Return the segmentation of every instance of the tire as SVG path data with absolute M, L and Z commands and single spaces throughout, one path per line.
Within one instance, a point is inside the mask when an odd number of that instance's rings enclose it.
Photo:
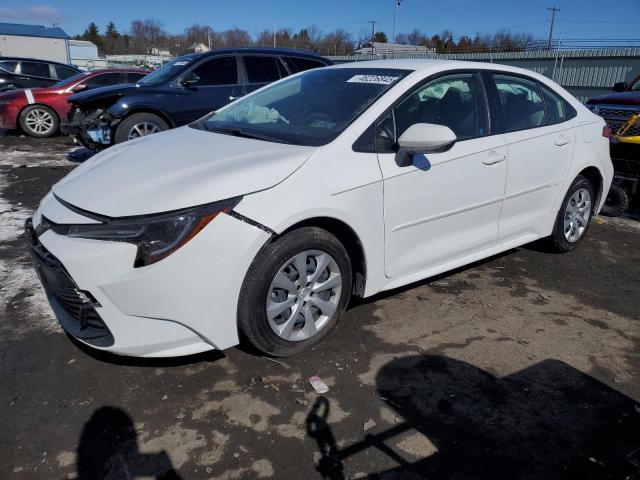
M 335 327 L 348 303 L 352 286 L 352 272 L 350 259 L 345 248 L 335 236 L 325 230 L 315 227 L 303 227 L 286 234 L 264 247 L 255 258 L 246 275 L 238 302 L 238 324 L 241 335 L 261 352 L 270 356 L 285 357 L 294 355 L 318 343 Z M 303 265 L 308 269 L 304 287 L 300 289 L 299 275 L 295 263 L 298 258 L 305 258 Z M 286 297 L 282 304 L 295 300 L 294 304 L 274 317 L 273 312 L 279 310 L 279 297 Z M 335 287 L 319 292 L 309 292 L 309 285 L 323 285 L 331 283 Z M 317 282 L 309 284 L 308 279 L 312 280 L 319 264 L 327 265 L 322 271 Z M 276 276 L 285 281 L 288 291 L 279 287 Z M 316 305 L 332 305 L 327 310 L 331 315 L 326 314 Z M 281 329 L 281 334 L 276 333 L 276 328 Z M 268 306 L 272 313 L 268 315 Z
M 144 112 L 133 114 L 127 117 L 118 125 L 115 135 L 115 143 L 121 143 L 142 136 L 168 130 L 169 126 L 163 119 L 156 115 L 151 113 Z
M 608 216 L 615 217 L 619 216 L 628 208 L 630 199 L 628 194 L 625 189 L 618 185 L 612 184 L 607 196 L 605 203 L 601 211 L 602 214 Z
M 44 105 L 35 104 L 30 105 L 23 109 L 19 116 L 19 123 L 22 130 L 28 135 L 35 138 L 47 138 L 56 134 L 59 129 L 59 118 L 54 110 Z
M 552 248 L 556 251 L 562 253 L 568 252 L 574 250 L 582 241 L 586 235 L 591 223 L 591 219 L 593 215 L 595 196 L 592 184 L 585 176 L 578 175 L 571 185 L 564 198 L 560 209 L 557 215 L 552 234 L 550 238 Z M 588 196 L 588 204 L 580 209 L 581 202 L 576 202 L 576 198 L 583 194 L 582 198 L 586 198 L 585 191 Z M 567 235 L 566 224 L 575 225 Z

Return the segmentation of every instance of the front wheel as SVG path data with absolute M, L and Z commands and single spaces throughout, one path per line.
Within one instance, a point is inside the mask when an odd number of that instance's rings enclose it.
M 293 355 L 321 341 L 337 323 L 348 302 L 352 285 L 352 273 L 350 259 L 344 247 L 337 238 L 325 230 L 315 227 L 304 227 L 287 233 L 268 245 L 256 256 L 246 276 L 238 302 L 238 322 L 240 330 L 246 339 L 260 351 L 269 355 L 285 357 Z
M 593 203 L 595 199 L 593 187 L 591 183 L 586 177 L 579 175 L 572 183 L 564 199 L 561 207 L 558 213 L 551 238 L 552 246 L 559 252 L 568 252 L 576 248 L 583 239 L 588 230 L 593 210 Z
M 157 133 L 169 129 L 169 125 L 161 118 L 155 114 L 143 112 L 133 114 L 123 120 L 117 127 L 115 135 L 115 143 L 120 143 L 148 135 Z
M 45 138 L 53 136 L 58 130 L 59 126 L 59 120 L 57 114 L 50 108 L 43 105 L 30 105 L 20 112 L 19 121 L 22 130 L 28 135 L 35 138 Z

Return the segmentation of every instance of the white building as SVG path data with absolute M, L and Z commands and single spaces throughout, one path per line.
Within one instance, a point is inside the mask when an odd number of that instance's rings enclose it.
M 72 64 L 84 70 L 89 70 L 106 67 L 106 60 L 98 58 L 98 48 L 93 42 L 89 41 L 71 39 L 68 41 L 71 60 Z
M 61 28 L 38 25 L 15 24 L 9 23 L 0 23 L 0 57 L 19 57 L 55 61 L 63 63 L 70 63 L 71 59 L 69 49 L 69 37 Z
M 201 53 L 209 50 L 209 48 L 203 43 L 198 42 L 194 42 L 188 49 L 189 52 Z

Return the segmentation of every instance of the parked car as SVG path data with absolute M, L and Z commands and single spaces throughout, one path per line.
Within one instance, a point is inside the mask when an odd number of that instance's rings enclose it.
M 248 48 L 244 49 L 223 49 L 179 57 L 162 66 L 134 85 L 105 88 L 91 92 L 82 92 L 69 98 L 74 107 L 68 123 L 63 125 L 63 132 L 70 134 L 80 143 L 91 149 L 102 149 L 114 144 L 187 124 L 269 83 L 298 72 L 331 64 L 328 59 L 313 54 L 283 49 Z
M 82 72 L 74 66 L 47 60 L 42 60 L 13 57 L 0 57 L 0 92 L 2 91 L 23 88 L 31 88 L 48 87 L 60 81 Z
M 70 109 L 70 105 L 67 100 L 74 93 L 104 86 L 135 83 L 145 76 L 148 72 L 143 70 L 123 69 L 105 69 L 84 73 L 80 73 L 59 82 L 48 88 L 12 90 L 0 93 L 0 129 L 15 129 L 19 126 L 26 134 L 36 138 L 49 137 L 57 133 L 59 129 L 60 119 L 66 118 Z
M 640 177 L 640 76 L 629 83 L 621 82 L 614 85 L 613 89 L 614 93 L 590 99 L 586 102 L 586 106 L 594 113 L 603 117 L 611 130 L 611 154 L 616 174 L 603 209 L 603 213 L 612 216 L 621 215 L 627 208 L 631 202 L 632 192 L 638 192 Z
M 414 282 L 545 237 L 558 252 L 572 251 L 581 243 L 609 188 L 613 174 L 605 122 L 551 80 L 528 70 L 494 64 L 432 60 L 400 60 L 349 63 L 300 73 L 263 88 L 190 125 L 112 147 L 84 162 L 51 189 L 26 227 L 33 259 L 59 321 L 70 334 L 94 347 L 134 356 L 174 356 L 230 347 L 243 337 L 268 355 L 292 355 L 319 342 L 334 327 L 352 294 L 364 297 Z

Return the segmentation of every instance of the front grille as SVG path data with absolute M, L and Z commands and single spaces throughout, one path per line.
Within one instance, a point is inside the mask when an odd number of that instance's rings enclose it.
M 629 119 L 633 114 L 640 111 L 640 107 L 624 107 L 608 106 L 604 107 L 597 105 L 590 107 L 593 112 L 603 117 L 613 134 L 616 134 L 620 129 Z M 637 120 L 623 135 L 623 137 L 640 136 L 640 120 Z
M 95 307 L 100 305 L 92 297 L 90 293 L 81 291 L 73 281 L 60 261 L 42 245 L 38 238 L 30 220 L 28 220 L 26 226 L 26 236 L 30 254 L 37 272 L 56 314 L 56 307 L 61 308 L 67 315 L 56 315 L 63 328 L 72 335 L 92 345 L 103 347 L 113 345 L 114 341 L 112 334 L 97 312 Z

